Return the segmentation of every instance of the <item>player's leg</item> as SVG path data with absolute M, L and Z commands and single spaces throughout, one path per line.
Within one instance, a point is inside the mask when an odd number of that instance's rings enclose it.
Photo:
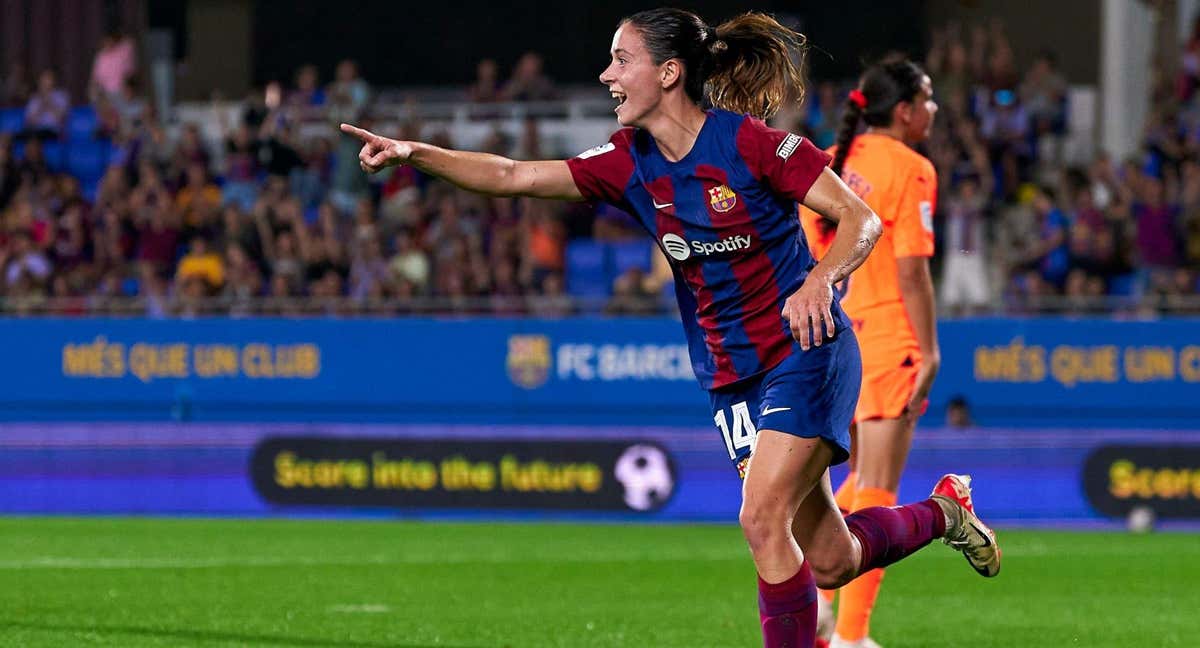
M 888 507 L 896 504 L 899 481 L 909 453 L 914 426 L 908 417 L 861 421 L 859 425 L 859 467 L 858 486 L 851 512 L 875 507 Z M 884 570 L 876 569 L 862 575 L 840 590 L 841 601 L 837 614 L 835 645 L 842 644 L 857 645 L 864 642 L 869 634 L 870 617 L 883 580 Z
M 843 515 L 850 513 L 853 509 L 855 495 L 857 487 L 857 473 L 856 469 L 857 461 L 857 425 L 852 423 L 850 427 L 850 453 L 848 461 L 849 472 L 833 495 L 836 505 Z M 833 606 L 838 590 L 832 589 L 822 589 L 818 592 L 822 598 L 818 602 L 818 637 L 827 640 L 832 636 L 836 622 Z
M 828 488 L 826 470 L 833 457 L 833 450 L 821 438 L 807 438 L 770 430 L 758 432 L 755 451 L 747 472 L 743 490 L 743 501 L 739 519 L 758 572 L 760 617 L 765 647 L 786 645 L 812 648 L 816 637 L 817 595 L 814 573 L 792 534 L 792 525 L 797 509 L 810 492 L 819 491 L 822 499 Z M 845 569 L 852 569 L 853 556 L 845 556 Z

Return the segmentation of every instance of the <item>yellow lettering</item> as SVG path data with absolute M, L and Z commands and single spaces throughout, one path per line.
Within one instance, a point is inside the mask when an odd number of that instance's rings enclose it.
M 1044 380 L 1046 373 L 1044 348 L 1040 346 L 1025 347 L 1023 338 L 1017 336 L 1006 346 L 989 347 L 985 346 L 977 347 L 974 354 L 974 372 L 976 380 L 983 382 L 1007 382 L 1011 383 L 1040 382 Z
M 1124 350 L 1124 373 L 1128 381 L 1138 383 L 1165 380 L 1170 381 L 1175 379 L 1175 358 L 1173 350 L 1169 347 L 1131 347 Z
M 368 485 L 368 470 L 365 462 L 353 460 L 299 460 L 293 452 L 287 451 L 278 454 L 275 459 L 275 482 L 284 488 L 300 487 L 307 488 L 341 488 L 346 486 L 357 489 L 365 489 Z
M 1077 384 L 1083 382 L 1101 382 L 1114 383 L 1118 380 L 1117 359 L 1117 348 L 1113 345 L 1094 347 L 1076 347 L 1063 345 L 1055 348 L 1051 355 L 1051 372 L 1057 382 L 1071 389 Z
M 275 376 L 270 356 L 270 348 L 264 344 L 248 344 L 242 350 L 241 357 L 243 374 L 251 378 L 269 378 Z
M 62 353 L 62 374 L 71 377 L 121 377 L 126 373 L 124 344 L 109 344 L 105 336 L 97 336 L 91 343 L 64 345 Z
M 1179 357 L 1179 372 L 1182 379 L 1186 382 L 1200 382 L 1200 346 L 1193 345 L 1189 345 L 1180 350 Z
M 1132 486 L 1132 478 L 1134 470 L 1134 464 L 1126 460 L 1120 460 L 1115 462 L 1110 466 L 1109 475 L 1109 491 L 1116 499 L 1127 499 L 1133 494 L 1134 490 Z

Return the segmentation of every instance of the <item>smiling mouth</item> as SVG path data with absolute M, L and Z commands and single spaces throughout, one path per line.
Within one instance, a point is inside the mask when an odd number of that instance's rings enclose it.
M 617 101 L 617 105 L 614 110 L 618 109 L 626 102 L 627 96 L 623 93 L 615 91 L 611 91 L 612 98 Z

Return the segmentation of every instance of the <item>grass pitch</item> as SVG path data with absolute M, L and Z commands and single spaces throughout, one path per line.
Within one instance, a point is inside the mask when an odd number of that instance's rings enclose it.
M 415 647 L 759 646 L 753 570 L 738 529 L 733 526 L 654 526 L 571 524 L 465 524 L 359 521 L 0 518 L 0 646 L 286 646 Z M 1002 575 L 990 581 L 978 577 L 957 554 L 938 544 L 889 569 L 873 621 L 872 636 L 887 648 L 946 646 L 1200 646 L 1200 536 L 1185 533 L 1134 535 L 1120 533 L 1000 531 L 1005 560 Z

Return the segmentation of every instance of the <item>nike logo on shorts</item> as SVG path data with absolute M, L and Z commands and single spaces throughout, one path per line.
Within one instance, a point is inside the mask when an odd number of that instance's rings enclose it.
M 673 203 L 669 203 L 661 204 L 657 202 L 657 200 L 652 199 L 652 202 L 655 209 L 665 209 L 669 207 L 673 206 Z
M 789 407 L 778 407 L 774 408 L 763 409 L 761 416 L 765 416 L 773 413 L 785 411 L 789 411 L 792 409 Z

